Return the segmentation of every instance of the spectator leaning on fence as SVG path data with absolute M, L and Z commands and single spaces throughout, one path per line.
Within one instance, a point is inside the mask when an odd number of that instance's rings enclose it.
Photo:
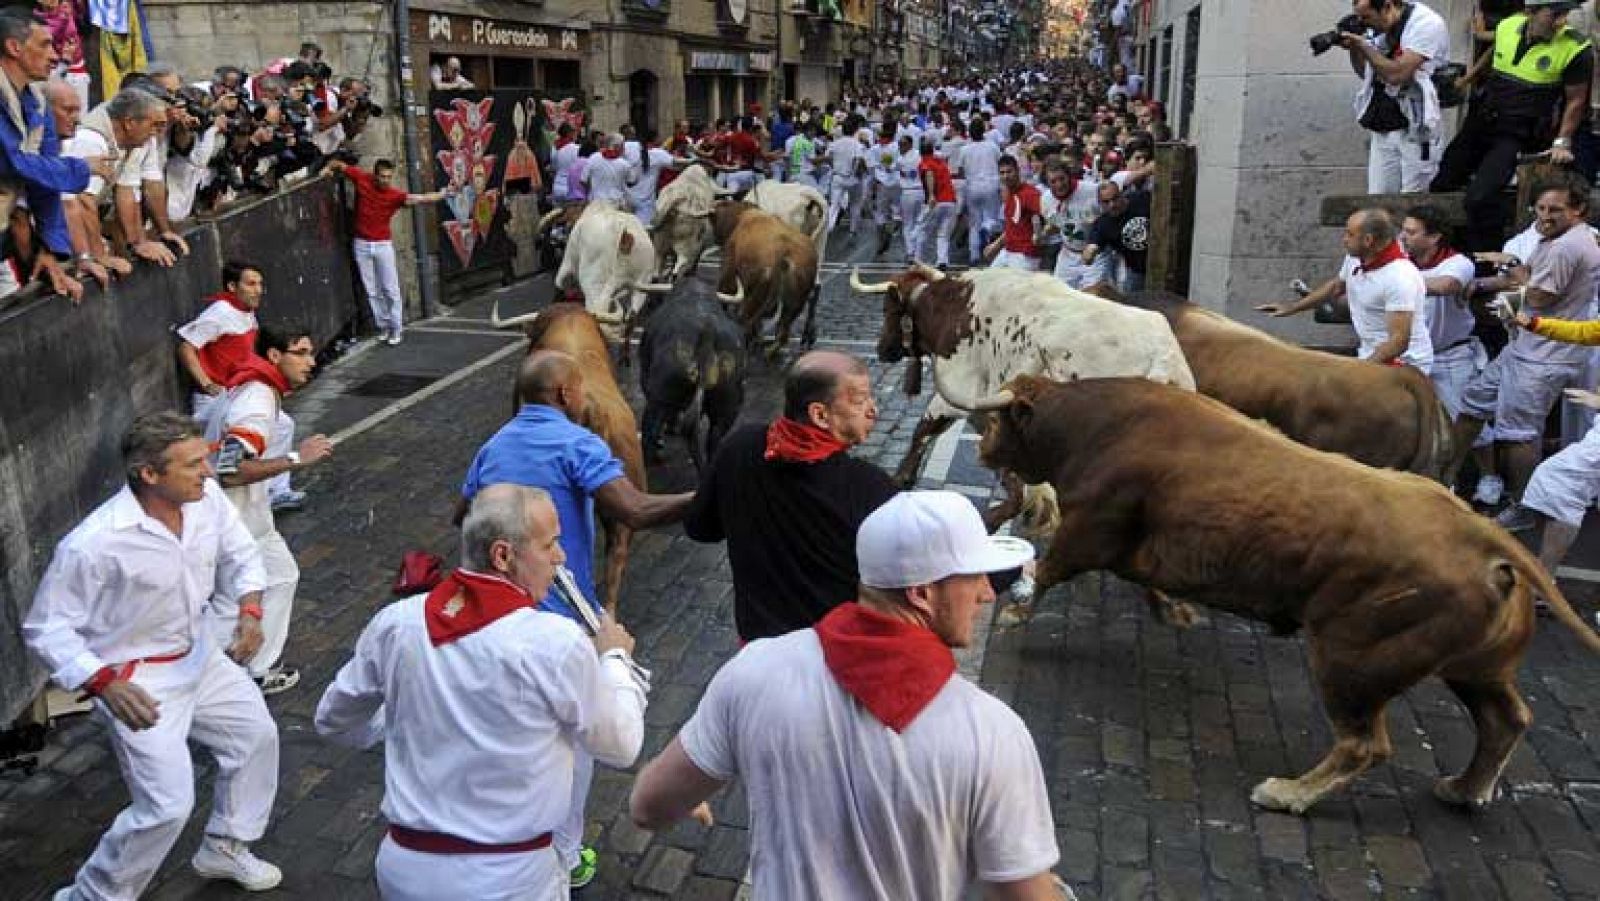
M 121 155 L 112 178 L 91 178 L 81 202 L 93 206 L 95 219 L 102 218 L 101 207 L 109 206 L 129 251 L 140 259 L 169 268 L 177 258 L 162 241 L 171 241 L 186 248 L 167 222 L 165 175 L 160 144 L 156 135 L 167 127 L 167 104 L 153 93 L 136 87 L 126 87 L 110 100 L 86 114 L 67 152 L 71 156 Z M 150 238 L 144 228 L 145 212 L 163 226 L 159 239 Z M 155 216 L 155 198 L 160 195 L 160 217 Z M 159 191 L 149 190 L 159 184 Z
M 62 206 L 74 255 L 80 272 L 94 277 L 104 288 L 109 285 L 111 274 L 125 275 L 131 272 L 131 263 L 111 253 L 100 232 L 97 221 L 89 222 L 82 206 L 77 200 L 77 194 L 62 194 Z M 82 113 L 82 106 L 78 92 L 70 83 L 53 78 L 45 88 L 57 134 L 63 142 L 70 142 L 76 132 Z
M 30 279 L 44 275 L 55 292 L 81 297 L 82 285 L 65 272 L 58 259 L 71 255 L 71 243 L 60 198 L 61 192 L 82 190 L 92 171 L 110 172 L 104 159 L 78 160 L 61 158 L 60 143 L 41 85 L 56 61 L 48 30 L 31 19 L 25 10 L 9 8 L 0 11 L 0 83 L 0 186 L 0 207 L 8 213 L 23 198 L 36 222 L 35 230 L 45 249 L 35 254 Z

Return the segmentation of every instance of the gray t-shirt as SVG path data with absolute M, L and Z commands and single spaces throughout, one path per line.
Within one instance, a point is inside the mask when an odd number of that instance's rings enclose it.
M 1536 311 L 1539 315 L 1562 319 L 1593 319 L 1597 285 L 1600 281 L 1600 246 L 1590 228 L 1581 223 L 1553 239 L 1542 239 L 1527 262 L 1532 272 L 1528 286 L 1561 296 L 1553 306 Z M 1522 329 L 1512 342 L 1511 350 L 1520 360 L 1549 365 L 1582 365 L 1588 358 L 1593 348 L 1555 341 Z

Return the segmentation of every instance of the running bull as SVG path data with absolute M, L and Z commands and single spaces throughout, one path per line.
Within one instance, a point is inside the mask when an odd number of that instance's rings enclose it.
M 599 319 L 576 303 L 557 302 L 540 311 L 503 322 L 498 317 L 498 300 L 491 314 L 498 328 L 522 324 L 528 340 L 527 354 L 542 350 L 561 351 L 576 360 L 581 371 L 587 405 L 578 423 L 598 435 L 621 463 L 625 475 L 639 491 L 647 491 L 647 478 L 638 424 L 630 405 L 619 388 Z M 603 571 L 603 599 L 606 610 L 615 616 L 633 533 L 627 525 L 602 514 L 599 519 L 606 538 L 606 556 Z M 522 398 L 517 398 L 515 406 L 520 408 Z
M 778 317 L 775 339 L 768 352 L 769 359 L 776 359 L 786 346 L 794 323 L 802 312 L 807 313 L 801 341 L 806 348 L 814 344 L 817 297 L 818 256 L 810 238 L 774 216 L 745 202 L 719 201 L 713 215 L 713 232 L 724 253 L 717 291 L 731 304 L 737 306 L 748 349 L 756 347 L 765 321 L 776 313 Z
M 1159 593 L 1169 592 L 1270 626 L 1281 635 L 1304 629 L 1312 674 L 1337 741 L 1322 763 L 1298 778 L 1269 778 L 1257 785 L 1251 797 L 1261 806 L 1300 814 L 1393 753 L 1383 714 L 1387 703 L 1426 677 L 1438 675 L 1468 709 L 1478 730 L 1476 751 L 1462 774 L 1436 782 L 1435 795 L 1449 803 L 1479 807 L 1491 801 L 1502 770 L 1532 718 L 1514 682 L 1535 627 L 1535 601 L 1541 597 L 1590 650 L 1600 651 L 1600 637 L 1588 629 L 1532 554 L 1491 521 L 1474 513 L 1441 485 L 1413 474 L 1369 468 L 1346 457 L 1308 448 L 1210 398 L 1137 379 L 1088 380 L 1065 384 L 1026 376 L 972 407 L 994 412 L 979 448 L 985 465 L 1015 472 L 1026 482 L 1050 481 L 1059 497 L 1060 525 L 1036 575 L 1040 591 L 1084 571 L 1107 570 Z
M 674 424 L 685 439 L 697 473 L 714 454 L 720 441 L 737 419 L 743 402 L 747 360 L 740 327 L 729 317 L 715 291 L 699 278 L 691 278 L 679 283 L 674 291 L 651 316 L 640 344 L 640 381 L 645 400 L 642 425 L 646 464 L 658 464 L 663 433 Z M 706 441 L 703 452 L 698 439 L 699 419 L 707 419 Z
M 1063 381 L 1118 376 L 1140 377 L 1193 390 L 1196 382 L 1169 325 L 1159 315 L 1131 308 L 1069 288 L 1049 275 L 1002 269 L 977 269 L 952 277 L 918 263 L 907 272 L 887 282 L 865 285 L 853 271 L 850 284 L 857 293 L 884 294 L 884 320 L 877 347 L 879 359 L 889 364 L 911 355 L 906 387 L 907 394 L 920 394 L 921 356 L 932 356 L 937 395 L 916 427 L 909 451 L 894 475 L 898 484 L 913 486 L 932 441 L 959 417 L 962 399 L 989 395 L 1009 380 L 1022 374 L 1043 374 Z
M 673 281 L 694 273 L 703 254 L 712 244 L 711 218 L 716 201 L 733 193 L 716 185 L 703 164 L 694 164 L 685 169 L 673 182 L 661 190 L 649 231 L 655 243 L 657 257 L 655 271 Z
M 649 235 L 636 217 L 609 205 L 588 204 L 572 230 L 555 282 L 558 291 L 576 287 L 582 292 L 586 308 L 599 324 L 606 337 L 619 346 L 619 360 L 626 364 L 629 358 L 629 342 L 634 323 L 643 306 L 645 294 L 665 294 L 671 290 L 671 284 L 648 282 L 655 264 L 655 250 Z
M 1451 459 L 1449 417 L 1426 376 L 1409 366 L 1382 366 L 1295 346 L 1171 294 L 1151 292 L 1122 299 L 1128 304 L 1160 313 L 1167 319 L 1192 369 L 1199 391 L 1248 416 L 1265 420 L 1288 437 L 1310 447 L 1344 455 L 1371 466 L 1408 471 L 1438 480 Z

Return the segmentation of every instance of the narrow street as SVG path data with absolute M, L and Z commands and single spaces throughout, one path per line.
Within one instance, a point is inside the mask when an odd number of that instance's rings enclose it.
M 1302 818 L 1260 812 L 1248 794 L 1263 777 L 1300 772 L 1321 757 L 1331 739 L 1306 674 L 1303 644 L 1221 615 L 1183 633 L 1151 621 L 1132 587 L 1096 573 L 1050 595 L 1025 630 L 985 633 L 962 661 L 967 672 L 1021 713 L 1038 741 L 1063 854 L 1058 871 L 1083 898 L 1588 898 L 1600 896 L 1600 847 L 1600 664 L 1559 627 L 1543 619 L 1521 683 L 1537 722 L 1506 773 L 1507 792 L 1486 812 L 1468 816 L 1431 799 L 1431 780 L 1464 765 L 1473 741 L 1472 724 L 1441 684 L 1426 683 L 1389 708 L 1395 758 Z M 373 899 L 372 864 L 382 833 L 383 750 L 357 754 L 322 741 L 310 726 L 317 701 L 372 613 L 388 602 L 395 568 L 404 550 L 425 549 L 453 559 L 457 533 L 448 520 L 464 472 L 476 448 L 505 419 L 522 341 L 490 327 L 490 296 L 408 329 L 403 346 L 362 346 L 329 368 L 290 404 L 304 435 L 320 431 L 336 438 L 335 458 L 300 479 L 310 503 L 278 521 L 303 570 L 286 661 L 303 672 L 300 686 L 269 701 L 282 731 L 281 780 L 274 820 L 256 852 L 284 868 L 284 884 L 266 898 Z M 655 756 L 689 716 L 710 677 L 736 650 L 724 549 L 690 542 L 676 526 L 637 536 L 619 617 L 638 639 L 638 659 L 655 673 L 643 760 Z M 0 774 L 0 898 L 43 899 L 69 879 L 127 797 L 99 727 L 82 715 L 60 722 L 34 775 Z M 749 864 L 746 800 L 737 786 L 712 802 L 718 823 L 709 829 L 690 823 L 656 835 L 635 829 L 626 811 L 632 772 L 597 771 L 588 811 L 590 837 L 600 853 L 600 871 L 584 899 L 669 898 L 709 901 L 739 897 Z M 848 291 L 849 265 L 862 262 L 868 275 L 894 268 L 873 258 L 876 239 L 865 234 L 851 242 L 837 236 L 823 278 L 819 345 L 870 357 L 881 317 L 878 301 Z M 886 367 L 872 359 L 881 417 L 862 454 L 889 469 L 898 463 L 927 398 L 900 394 L 904 364 Z M 153 899 L 237 897 L 235 889 L 201 881 L 187 866 L 209 806 L 210 759 L 200 752 L 197 813 L 150 891 Z M 977 463 L 975 436 L 959 428 L 938 443 L 922 484 L 989 499 L 995 480 Z M 781 372 L 757 362 L 743 416 L 758 421 L 775 415 L 781 398 Z M 680 443 L 669 440 L 666 465 L 649 474 L 654 491 L 688 490 L 695 477 Z M 546 276 L 499 291 L 502 316 L 526 311 L 549 300 Z M 1564 583 L 1584 611 L 1592 610 L 1596 592 L 1585 582 Z M 636 398 L 636 371 L 621 373 Z

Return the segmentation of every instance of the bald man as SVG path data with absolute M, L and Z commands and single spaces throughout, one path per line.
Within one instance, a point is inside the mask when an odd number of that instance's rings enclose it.
M 548 492 L 560 525 L 560 543 L 578 588 L 592 603 L 597 597 L 593 583 L 594 509 L 637 530 L 681 520 L 694 495 L 647 495 L 626 477 L 621 463 L 600 437 L 577 423 L 587 404 L 583 375 L 575 359 L 563 352 L 544 350 L 528 355 L 516 381 L 520 410 L 478 451 L 466 475 L 456 516 L 459 525 L 474 498 L 485 486 L 506 483 L 536 487 Z M 554 845 L 570 873 L 574 889 L 594 879 L 597 860 L 594 850 L 582 845 L 586 799 L 592 773 L 592 759 L 580 749 L 574 761 L 573 796 L 566 821 L 554 831 Z M 537 609 L 567 617 L 582 626 L 582 618 L 551 586 Z
M 696 542 L 727 542 L 734 583 L 736 628 L 743 642 L 808 628 L 839 604 L 854 599 L 858 579 L 855 545 L 856 530 L 865 517 L 897 492 L 889 476 L 870 463 L 851 457 L 848 451 L 865 440 L 876 422 L 877 411 L 867 366 L 854 357 L 828 350 L 804 354 L 787 373 L 783 414 L 768 425 L 750 424 L 735 428 L 722 442 L 685 519 L 685 531 Z

